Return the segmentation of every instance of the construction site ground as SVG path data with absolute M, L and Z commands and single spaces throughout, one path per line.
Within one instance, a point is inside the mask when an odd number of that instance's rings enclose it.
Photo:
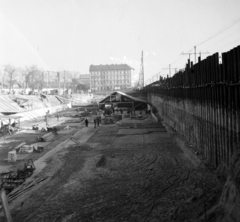
M 217 201 L 222 188 L 222 183 L 218 181 L 216 175 L 204 165 L 202 161 L 195 155 L 188 143 L 183 140 L 179 135 L 161 122 L 157 122 L 150 116 L 140 120 L 123 116 L 123 120 L 118 124 L 107 124 L 95 129 L 91 116 L 89 126 L 85 127 L 84 123 L 74 116 L 77 111 L 69 110 L 64 113 L 60 119 L 61 129 L 55 139 L 47 145 L 43 153 L 32 153 L 26 158 L 34 158 L 36 169 L 29 181 L 43 181 L 36 184 L 10 203 L 10 208 L 13 221 L 40 222 L 58 222 L 103 221 L 101 222 L 120 221 L 138 222 L 145 221 L 214 221 L 214 214 L 207 218 L 207 212 Z M 16 144 L 23 141 L 34 142 L 41 132 L 26 130 L 6 139 L 12 140 Z M 5 167 L 9 164 L 2 157 L 3 150 L 1 147 L 1 167 Z M 13 167 L 19 167 L 22 161 L 18 161 Z M 1 212 L 0 221 L 4 221 L 3 211 Z M 54 117 L 51 124 L 59 124 Z M 72 130 L 64 130 L 65 126 L 70 126 Z

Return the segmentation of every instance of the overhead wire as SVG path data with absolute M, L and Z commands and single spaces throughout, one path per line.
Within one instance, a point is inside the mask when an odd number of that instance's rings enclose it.
M 197 46 L 203 45 L 205 43 L 213 39 L 221 34 L 235 25 L 239 22 L 240 22 L 240 15 L 237 16 L 237 17 L 232 20 L 232 21 L 227 24 L 221 29 L 211 36 L 209 37 L 205 40 L 196 45 Z M 231 36 L 240 31 L 240 30 L 239 30 L 235 32 L 230 35 L 211 45 L 208 47 L 211 47 L 226 39 Z M 185 58 L 183 57 L 179 59 L 178 59 L 181 54 L 179 54 L 176 60 L 175 60 L 171 63 L 169 64 L 171 65 L 175 64 L 179 62 Z M 234 43 L 239 41 L 240 39 L 237 40 L 227 45 L 235 44 Z M 192 49 L 188 51 L 189 54 L 192 50 L 193 52 L 193 47 Z
M 199 46 L 209 41 L 218 36 L 227 30 L 232 27 L 239 22 L 240 22 L 240 15 L 239 15 L 236 17 L 222 28 L 222 29 L 218 31 L 214 34 L 205 40 L 195 46 Z M 178 61 L 178 59 L 171 63 L 172 64 L 176 64 L 176 63 L 181 61 L 183 58 L 179 59 Z M 192 49 L 188 51 L 189 54 L 192 50 L 193 52 L 193 47 Z M 239 31 L 238 29 L 238 31 L 233 33 L 233 34 L 230 35 L 232 35 L 236 33 Z M 210 46 L 210 47 L 216 44 L 218 43 L 215 43 Z M 228 37 L 224 38 L 225 39 Z
M 240 31 L 240 29 L 235 32 L 220 40 L 209 46 L 207 47 L 210 48 L 215 45 L 224 40 L 232 36 L 238 32 Z
M 217 36 L 218 36 L 233 26 L 239 22 L 240 22 L 240 16 L 237 16 L 239 17 L 225 26 L 225 27 L 218 31 L 214 34 L 205 40 L 195 46 L 199 46 L 209 41 Z
M 240 38 L 236 40 L 237 41 L 232 42 L 229 44 L 224 45 L 222 48 L 222 50 L 225 48 L 229 47 L 231 45 L 237 43 L 235 42 L 239 42 L 240 44 Z

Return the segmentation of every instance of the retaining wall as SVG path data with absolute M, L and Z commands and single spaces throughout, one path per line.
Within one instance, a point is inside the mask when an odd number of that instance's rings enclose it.
M 152 103 L 157 110 L 157 115 L 162 118 L 169 125 L 181 134 L 195 147 L 196 151 L 200 152 L 210 162 L 216 167 L 221 164 L 229 165 L 232 156 L 235 151 L 236 143 L 235 145 L 236 140 L 229 135 L 236 135 L 238 132 L 231 129 L 231 134 L 229 131 L 228 125 L 232 116 L 225 114 L 222 109 L 202 104 L 188 100 L 177 99 L 175 98 L 152 93 L 148 93 L 148 101 Z M 220 118 L 225 119 L 225 121 L 219 121 Z M 212 118 L 216 116 L 220 117 L 219 118 Z

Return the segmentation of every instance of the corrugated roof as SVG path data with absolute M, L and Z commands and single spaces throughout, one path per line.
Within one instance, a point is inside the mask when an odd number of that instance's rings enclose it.
M 12 100 L 9 96 L 1 95 L 0 98 L 0 113 L 8 113 L 21 112 L 25 110 L 21 108 L 17 103 Z
M 111 95 L 118 94 L 120 94 L 135 101 L 144 102 L 145 103 L 149 103 L 147 101 L 140 99 L 136 97 L 134 97 L 120 91 L 115 91 L 117 92 L 114 92 L 109 95 L 99 102 L 100 103 L 102 103 L 105 99 Z
M 134 70 L 133 68 L 126 64 L 113 64 L 109 65 L 90 65 L 89 71 L 97 71 L 112 70 L 128 70 L 132 69 Z

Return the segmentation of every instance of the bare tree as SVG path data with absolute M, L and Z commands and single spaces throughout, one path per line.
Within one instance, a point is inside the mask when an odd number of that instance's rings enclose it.
M 44 73 L 35 65 L 34 65 L 27 67 L 27 66 L 23 69 L 21 70 L 22 76 L 24 80 L 24 84 L 25 90 L 29 87 L 33 92 L 35 89 L 40 90 L 42 90 L 44 83 Z
M 13 84 L 17 81 L 16 80 L 15 78 L 17 73 L 16 70 L 17 72 L 17 68 L 9 64 L 7 66 L 6 64 L 4 69 L 6 76 L 7 74 L 9 85 L 9 91 L 11 94 Z
M 24 69 L 21 70 L 22 76 L 24 80 L 24 85 L 25 91 L 29 86 L 29 85 L 31 73 L 37 70 L 38 70 L 37 66 L 33 65 L 28 67 L 27 65 Z
M 41 90 L 43 87 L 43 72 L 37 69 L 30 71 L 28 75 L 28 84 L 32 91 L 35 89 Z

